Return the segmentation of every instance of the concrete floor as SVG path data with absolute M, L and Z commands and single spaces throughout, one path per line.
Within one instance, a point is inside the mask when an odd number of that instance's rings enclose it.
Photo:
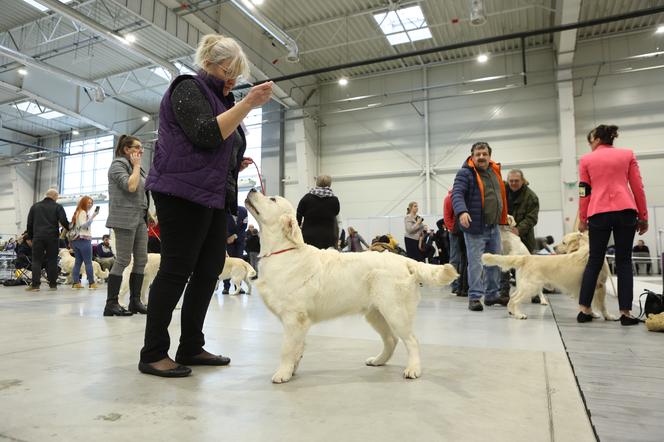
M 278 363 L 282 326 L 266 309 L 258 295 L 235 297 L 215 295 L 206 321 L 207 350 L 231 356 L 232 364 L 226 368 L 195 367 L 191 378 L 165 379 L 140 374 L 136 368 L 143 335 L 145 317 L 104 318 L 102 314 L 106 287 L 96 291 L 61 289 L 55 292 L 26 293 L 23 287 L 0 287 L 0 440 L 21 441 L 67 440 L 72 441 L 141 440 L 333 441 L 591 441 L 595 440 L 549 307 L 529 305 L 524 308 L 530 319 L 523 321 L 509 319 L 504 308 L 490 307 L 480 314 L 467 311 L 466 300 L 442 291 L 423 290 L 416 328 L 422 346 L 423 378 L 409 382 L 400 377 L 407 357 L 402 343 L 387 367 L 365 367 L 364 358 L 377 354 L 381 347 L 379 338 L 361 317 L 350 317 L 314 326 L 307 340 L 307 347 L 297 375 L 289 384 L 273 385 L 269 380 Z M 175 342 L 179 334 L 179 310 L 170 329 Z

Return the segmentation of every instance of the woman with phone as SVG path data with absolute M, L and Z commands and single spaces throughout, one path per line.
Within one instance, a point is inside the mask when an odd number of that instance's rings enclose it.
M 146 174 L 141 165 L 143 150 L 141 142 L 138 138 L 123 134 L 119 139 L 115 151 L 115 157 L 110 166 L 108 174 L 109 188 L 109 213 L 105 227 L 113 229 L 115 240 L 115 260 L 110 272 L 107 285 L 107 298 L 103 316 L 130 316 L 134 313 L 147 314 L 147 308 L 141 303 L 141 289 L 144 277 L 144 269 L 147 262 L 147 218 L 148 200 L 145 188 L 145 180 Z M 129 264 L 133 253 L 133 264 L 129 279 L 130 301 L 127 309 L 119 304 L 118 298 L 124 270 Z
M 412 259 L 423 262 L 425 258 L 419 248 L 419 239 L 424 227 L 422 218 L 418 214 L 418 206 L 417 202 L 413 201 L 408 204 L 406 217 L 404 218 L 405 230 L 405 243 L 407 256 Z
M 93 208 L 93 200 L 90 196 L 85 196 L 80 199 L 73 216 L 72 227 L 78 229 L 78 236 L 71 241 L 71 246 L 75 255 L 75 262 L 72 271 L 73 289 L 82 289 L 80 274 L 81 264 L 85 265 L 86 272 L 89 283 L 87 288 L 92 289 L 97 288 L 94 278 L 94 273 L 92 265 L 92 253 L 91 234 L 90 227 L 92 222 L 99 212 L 99 207 L 98 205 L 91 216 L 88 212 Z

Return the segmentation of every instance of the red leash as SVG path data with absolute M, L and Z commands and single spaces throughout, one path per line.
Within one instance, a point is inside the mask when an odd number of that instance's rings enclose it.
M 254 165 L 256 169 L 259 180 L 259 182 L 261 187 L 261 191 L 264 196 L 266 195 L 265 187 L 263 182 L 261 173 L 256 163 L 252 160 L 252 162 Z

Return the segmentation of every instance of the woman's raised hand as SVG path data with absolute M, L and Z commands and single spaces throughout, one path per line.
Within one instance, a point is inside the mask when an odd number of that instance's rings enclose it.
M 266 103 L 270 100 L 272 96 L 272 92 L 273 82 L 270 81 L 256 86 L 252 87 L 247 95 L 244 99 L 252 108 L 264 105 Z

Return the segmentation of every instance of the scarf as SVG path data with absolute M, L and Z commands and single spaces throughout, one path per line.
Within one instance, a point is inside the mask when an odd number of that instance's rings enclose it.
M 322 198 L 329 197 L 333 197 L 335 196 L 331 188 L 327 187 L 314 187 L 308 192 L 314 195 Z

